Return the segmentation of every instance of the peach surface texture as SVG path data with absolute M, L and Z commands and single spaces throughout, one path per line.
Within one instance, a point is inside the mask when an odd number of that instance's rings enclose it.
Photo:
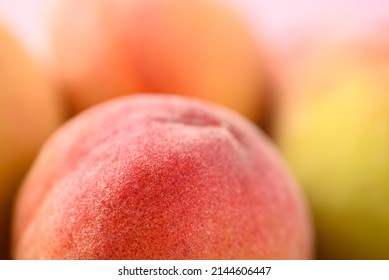
M 69 121 L 47 141 L 23 185 L 16 204 L 13 228 L 13 257 L 17 259 L 309 259 L 313 257 L 312 227 L 310 213 L 303 195 L 273 145 L 259 129 L 238 114 L 223 107 L 195 99 L 172 95 L 141 94 L 114 99 L 90 108 Z

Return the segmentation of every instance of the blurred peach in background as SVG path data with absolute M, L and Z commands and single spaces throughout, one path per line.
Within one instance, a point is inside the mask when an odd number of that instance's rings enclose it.
M 34 1 L 18 0 L 12 1 L 0 0 L 0 17 L 24 45 L 32 57 L 61 88 L 63 103 L 72 115 L 89 106 L 112 97 L 137 91 L 148 91 L 178 93 L 210 100 L 233 109 L 264 127 L 283 153 L 290 167 L 308 195 L 315 217 L 318 245 L 318 258 L 389 258 L 389 245 L 386 239 L 389 229 L 389 180 L 387 171 L 389 167 L 388 62 L 389 2 L 385 0 L 307 1 L 266 0 L 152 1 L 73 1 L 51 0 Z M 11 127 L 26 126 L 12 121 Z
M 56 95 L 56 87 L 33 62 L 19 43 L 4 28 L 0 27 L 0 258 L 4 258 L 7 254 L 8 232 L 11 212 L 10 207 L 18 186 L 28 168 L 43 142 L 61 122 L 61 105 Z

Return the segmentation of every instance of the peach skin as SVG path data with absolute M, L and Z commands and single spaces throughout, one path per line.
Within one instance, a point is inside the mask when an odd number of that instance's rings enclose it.
M 45 145 L 23 185 L 16 204 L 13 232 L 13 257 L 17 259 L 305 259 L 312 258 L 312 230 L 309 210 L 302 193 L 270 141 L 251 123 L 234 112 L 199 100 L 171 95 L 142 94 L 118 98 L 98 105 L 83 112 L 60 128 Z

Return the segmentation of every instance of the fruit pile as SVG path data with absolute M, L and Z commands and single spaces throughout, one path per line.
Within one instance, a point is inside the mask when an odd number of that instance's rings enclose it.
M 307 0 L 297 0 L 306 9 L 283 9 L 269 1 L 169 0 L 136 0 L 118 1 L 96 0 L 44 0 L 35 5 L 31 17 L 17 16 L 25 0 L 17 0 L 12 4 L 0 3 L 0 186 L 0 259 L 389 259 L 389 66 L 389 39 L 384 38 L 389 28 L 389 4 L 373 2 L 365 14 L 363 2 L 342 4 L 347 12 L 342 17 L 329 11 L 340 11 L 334 0 L 326 1 L 327 9 L 311 9 Z M 39 53 L 28 38 L 42 43 Z

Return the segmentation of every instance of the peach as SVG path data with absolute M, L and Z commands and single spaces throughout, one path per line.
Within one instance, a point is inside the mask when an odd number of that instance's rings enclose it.
M 205 0 L 187 1 L 175 0 L 129 1 L 83 0 L 59 1 L 51 26 L 50 41 L 54 56 L 52 68 L 66 87 L 71 111 L 78 112 L 92 105 L 116 96 L 139 92 L 152 92 L 182 94 L 213 101 L 233 109 L 256 121 L 260 119 L 265 86 L 264 73 L 259 47 L 246 27 L 234 13 L 216 1 Z
M 121 97 L 108 101 L 83 112 L 64 125 L 46 143 L 23 185 L 17 200 L 13 229 L 13 256 L 17 259 L 306 259 L 312 257 L 312 246 L 310 213 L 303 195 L 271 142 L 253 125 L 244 118 L 232 111 L 194 99 L 170 95 L 144 94 Z
M 0 26 L 0 258 L 7 258 L 9 219 L 12 198 L 20 181 L 31 163 L 41 144 L 59 124 L 61 119 L 59 106 L 54 93 L 56 89 L 36 66 L 15 39 L 4 29 Z
M 328 259 L 389 259 L 389 253 L 389 135 L 389 42 L 385 36 L 386 32 L 377 37 L 371 36 L 337 41 L 326 47 L 304 67 L 305 71 L 300 72 L 300 83 L 296 80 L 282 109 L 276 127 L 275 139 L 294 173 L 298 177 L 308 196 L 315 220 L 319 258 Z

